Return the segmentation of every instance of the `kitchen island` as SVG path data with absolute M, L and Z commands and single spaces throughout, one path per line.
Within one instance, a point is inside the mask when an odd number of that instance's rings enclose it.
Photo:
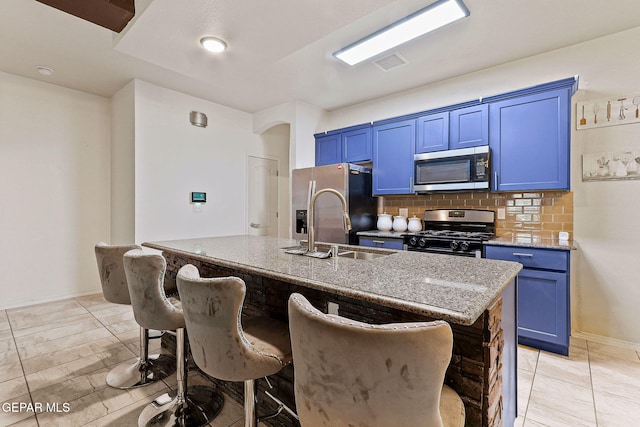
M 467 426 L 485 426 L 512 425 L 516 412 L 516 362 L 515 279 L 522 266 L 511 262 L 348 246 L 340 245 L 340 251 L 353 251 L 351 255 L 320 259 L 286 253 L 285 249 L 299 244 L 295 240 L 253 236 L 231 236 L 144 243 L 147 247 L 161 250 L 167 260 L 167 274 L 174 277 L 181 266 L 190 263 L 198 267 L 203 277 L 239 276 L 247 283 L 247 292 L 243 312 L 252 315 L 266 315 L 287 321 L 287 299 L 292 292 L 299 292 L 306 296 L 313 305 L 326 312 L 337 310 L 339 314 L 356 320 L 373 323 L 445 320 L 451 324 L 454 336 L 453 356 L 444 381 L 461 395 L 467 414 Z M 278 395 L 293 406 L 292 369 L 285 369 L 272 381 Z M 242 389 L 218 381 L 223 390 L 241 401 Z M 372 254 L 365 259 L 353 259 L 352 254 L 365 251 Z M 286 422 L 280 416 L 276 425 L 296 425 L 292 419 Z M 259 412 L 267 412 L 269 401 L 259 403 L 266 406 Z

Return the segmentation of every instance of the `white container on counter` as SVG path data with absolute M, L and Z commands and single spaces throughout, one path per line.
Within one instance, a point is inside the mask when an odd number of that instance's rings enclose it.
M 384 213 L 378 215 L 377 225 L 377 229 L 381 231 L 390 231 L 392 228 L 392 216 L 389 214 Z
M 395 216 L 393 222 L 392 227 L 393 225 L 393 230 L 399 232 L 403 232 L 407 230 L 407 222 L 405 217 L 403 216 Z
M 422 226 L 420 218 L 419 218 L 415 216 L 411 218 L 410 217 L 408 224 L 408 230 L 411 232 L 418 232 L 422 230 Z

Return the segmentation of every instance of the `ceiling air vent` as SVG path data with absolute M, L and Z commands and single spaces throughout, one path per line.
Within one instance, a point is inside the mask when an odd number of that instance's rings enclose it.
M 398 53 L 395 52 L 391 54 L 374 61 L 373 61 L 375 65 L 383 71 L 389 71 L 404 65 L 408 63 L 408 61 Z

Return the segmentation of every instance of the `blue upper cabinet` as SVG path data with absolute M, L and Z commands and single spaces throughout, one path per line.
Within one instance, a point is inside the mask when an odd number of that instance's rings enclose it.
M 372 160 L 372 132 L 370 124 L 357 126 L 315 135 L 315 162 L 316 166 L 346 162 L 364 162 Z
M 406 194 L 413 193 L 413 156 L 415 151 L 416 131 L 415 119 L 401 121 L 373 126 L 373 195 L 396 194 Z
M 342 162 L 342 158 L 341 133 L 333 133 L 335 134 L 316 135 L 315 150 L 315 158 L 316 166 L 339 163 Z
M 489 109 L 487 104 L 479 104 L 467 107 L 439 113 L 421 116 L 416 121 L 417 130 L 416 147 L 416 153 L 422 153 L 489 145 Z
M 570 121 L 571 109 L 570 104 L 571 88 L 567 87 L 506 99 L 491 103 L 489 109 L 489 129 L 493 176 L 492 190 L 499 191 L 545 190 L 550 189 L 566 190 L 570 189 L 570 154 Z
M 422 153 L 446 150 L 449 148 L 449 112 L 432 114 L 419 117 L 416 121 L 417 132 L 415 153 Z
M 344 132 L 341 134 L 342 138 L 342 157 L 344 162 L 356 162 L 371 161 L 372 157 L 372 130 L 370 126 L 365 128 Z
M 479 104 L 481 105 L 472 106 L 451 111 L 450 114 L 450 132 L 449 149 L 457 149 L 487 145 L 489 144 L 489 109 L 487 104 Z

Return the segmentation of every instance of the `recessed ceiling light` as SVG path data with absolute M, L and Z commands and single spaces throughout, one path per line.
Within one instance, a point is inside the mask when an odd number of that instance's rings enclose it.
M 41 74 L 45 76 L 50 76 L 53 74 L 54 70 L 48 67 L 44 66 L 37 66 L 37 71 Z
M 201 45 L 207 50 L 213 53 L 220 53 L 226 50 L 227 46 L 226 42 L 220 39 L 213 37 L 203 37 L 200 41 Z
M 469 15 L 469 12 L 461 0 L 438 0 L 438 1 L 382 29 L 349 46 L 334 53 L 335 57 L 349 65 L 354 65 L 441 27 Z

